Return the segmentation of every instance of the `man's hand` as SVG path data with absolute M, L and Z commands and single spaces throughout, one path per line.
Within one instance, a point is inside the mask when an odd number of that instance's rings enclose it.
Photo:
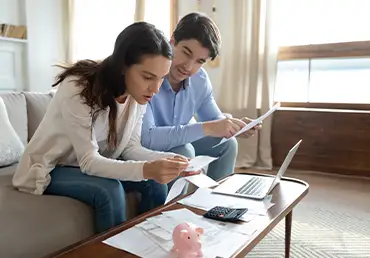
M 244 121 L 234 118 L 226 118 L 224 119 L 206 122 L 203 123 L 204 134 L 207 136 L 217 137 L 221 137 L 229 138 L 234 136 L 240 129 L 246 125 Z
M 258 124 L 254 127 L 240 135 L 240 137 L 243 137 L 248 138 L 255 135 L 255 134 L 258 130 L 262 129 L 262 122 L 259 124 Z M 253 121 L 252 119 L 245 117 L 241 119 L 241 120 L 247 124 Z

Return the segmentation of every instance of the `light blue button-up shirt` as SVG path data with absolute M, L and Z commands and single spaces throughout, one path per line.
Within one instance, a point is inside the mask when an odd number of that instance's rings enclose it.
M 167 151 L 175 147 L 190 143 L 204 137 L 203 127 L 201 122 L 219 119 L 224 117 L 217 105 L 213 96 L 212 86 L 208 76 L 205 70 L 202 67 L 197 73 L 184 81 L 183 87 L 176 93 L 172 88 L 167 79 L 164 80 L 159 91 L 148 104 L 146 112 L 144 116 L 142 130 L 142 145 L 147 148 L 154 150 Z M 199 122 L 188 124 L 196 113 Z

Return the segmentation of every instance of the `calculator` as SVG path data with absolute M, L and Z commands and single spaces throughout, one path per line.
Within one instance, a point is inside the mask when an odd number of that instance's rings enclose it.
M 246 208 L 240 208 L 242 209 L 234 208 L 229 208 L 220 206 L 216 206 L 208 211 L 203 215 L 203 217 L 216 220 L 227 222 L 235 222 L 240 220 L 240 218 L 249 210 Z

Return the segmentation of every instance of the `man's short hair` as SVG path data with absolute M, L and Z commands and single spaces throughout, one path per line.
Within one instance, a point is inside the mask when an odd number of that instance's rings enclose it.
M 201 13 L 194 12 L 188 14 L 181 19 L 178 23 L 173 33 L 173 37 L 176 44 L 183 40 L 189 40 L 194 39 L 198 41 L 201 45 L 209 50 L 211 60 L 214 60 L 219 53 L 219 51 L 221 44 L 221 36 L 218 28 L 214 21 L 206 15 Z

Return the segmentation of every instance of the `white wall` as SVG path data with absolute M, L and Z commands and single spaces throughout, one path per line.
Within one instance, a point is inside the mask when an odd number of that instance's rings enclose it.
M 1 39 L 0 42 L 0 91 L 18 91 L 27 86 L 26 78 L 27 76 L 27 71 L 25 66 L 27 43 L 23 41 Z M 0 0 L 0 23 L 5 23 L 15 25 L 25 25 L 24 6 L 24 0 Z
M 8 64 L 5 70 L 6 75 L 0 73 L 0 89 L 37 91 L 40 92 L 45 92 L 49 91 L 56 75 L 59 69 L 52 66 L 55 64 L 66 60 L 65 47 L 65 27 L 64 20 L 66 8 L 66 1 L 62 0 L 0 0 L 0 23 L 4 23 L 27 26 L 27 42 L 22 43 L 0 40 L 0 64 Z
M 46 92 L 50 90 L 55 77 L 59 69 L 52 67 L 56 63 L 65 61 L 64 34 L 64 26 L 63 22 L 65 9 L 63 4 L 64 0 L 26 0 L 26 13 L 28 32 L 28 72 L 29 86 L 27 90 L 32 91 Z
M 210 16 L 212 15 L 212 6 L 214 1 L 216 5 L 216 18 L 215 20 L 220 30 L 222 39 L 222 44 L 220 57 L 222 58 L 223 49 L 227 48 L 230 43 L 231 36 L 232 32 L 229 21 L 231 16 L 232 10 L 232 4 L 227 0 L 215 0 L 217 1 L 209 0 L 202 0 L 201 3 L 201 8 L 200 12 L 205 13 Z M 221 83 L 222 69 L 222 60 L 221 65 L 216 68 L 211 68 L 205 64 L 205 69 L 206 69 L 211 79 L 215 95 L 220 94 Z M 197 11 L 197 0 L 179 0 L 179 18 L 190 12 Z
M 0 23 L 7 23 L 17 25 L 24 25 L 25 23 L 24 10 L 24 0 L 0 0 Z

